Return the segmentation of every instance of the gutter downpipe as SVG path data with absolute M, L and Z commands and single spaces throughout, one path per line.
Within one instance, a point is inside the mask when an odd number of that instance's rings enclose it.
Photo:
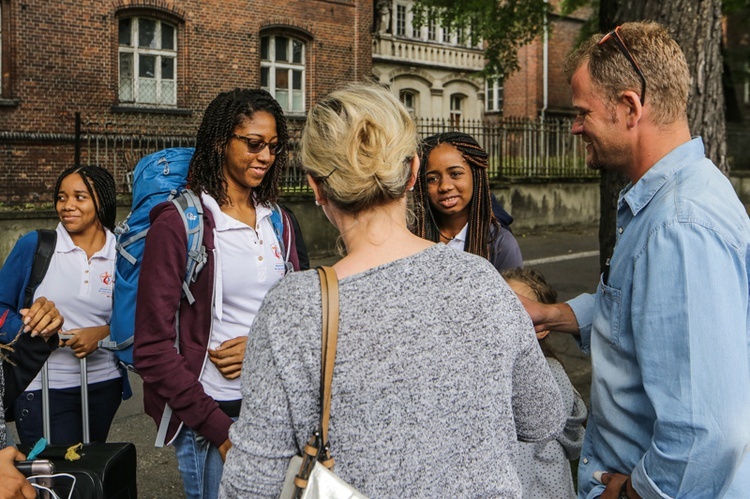
M 543 106 L 541 112 L 541 119 L 544 120 L 546 111 L 548 107 L 548 42 L 549 44 L 548 35 L 548 20 L 545 14 L 543 38 Z M 545 0 L 546 4 L 549 0 Z

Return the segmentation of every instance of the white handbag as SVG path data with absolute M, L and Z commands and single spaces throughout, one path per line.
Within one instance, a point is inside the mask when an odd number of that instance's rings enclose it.
M 321 283 L 322 305 L 322 338 L 321 357 L 320 402 L 321 411 L 319 426 L 305 446 L 301 455 L 295 456 L 290 461 L 280 499 L 368 499 L 332 471 L 334 462 L 328 446 L 328 429 L 330 416 L 331 394 L 331 387 L 337 342 L 339 307 L 338 282 L 335 272 L 331 267 L 317 267 Z

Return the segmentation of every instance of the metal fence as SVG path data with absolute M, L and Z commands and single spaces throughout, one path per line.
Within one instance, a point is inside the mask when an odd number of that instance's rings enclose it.
M 448 120 L 436 119 L 417 119 L 418 135 L 423 138 L 433 134 L 449 131 L 460 131 L 472 135 L 489 154 L 489 174 L 491 179 L 522 178 L 539 178 L 594 177 L 598 174 L 585 167 L 585 148 L 581 139 L 570 134 L 571 121 L 560 119 L 534 120 L 515 118 L 506 118 L 498 122 L 464 121 L 457 125 Z M 81 161 L 86 164 L 96 164 L 110 168 L 116 178 L 128 181 L 138 160 L 148 154 L 164 148 L 194 146 L 196 125 L 188 126 L 177 133 L 160 134 L 157 127 L 141 126 L 138 133 L 123 134 L 111 123 L 100 124 L 91 119 L 83 119 L 81 134 Z M 305 122 L 289 121 L 290 143 L 290 165 L 283 180 L 282 189 L 287 192 L 300 192 L 308 190 L 299 157 L 299 139 Z

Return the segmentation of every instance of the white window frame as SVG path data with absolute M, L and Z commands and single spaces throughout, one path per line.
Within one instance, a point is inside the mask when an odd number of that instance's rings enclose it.
M 0 0 L 0 99 L 3 95 L 3 87 L 2 83 L 3 67 L 2 65 L 3 61 L 3 4 L 2 0 Z
M 428 19 L 427 24 L 427 40 L 432 42 L 437 41 L 438 37 L 437 38 L 438 32 L 438 28 L 436 19 Z
M 128 16 L 121 19 L 131 19 L 130 45 L 118 45 L 118 99 L 124 103 L 152 106 L 167 106 L 174 107 L 177 103 L 178 59 L 177 55 L 178 31 L 177 25 L 166 21 L 146 16 Z M 157 23 L 154 37 L 159 47 L 162 42 L 162 24 L 170 25 L 173 30 L 173 49 L 138 47 L 138 29 L 142 19 Z M 156 60 L 154 69 L 155 97 L 154 101 L 145 99 L 141 94 L 141 87 L 147 78 L 139 76 L 139 60 L 141 56 L 154 56 Z M 132 54 L 132 98 L 123 97 L 120 59 L 122 54 Z M 173 60 L 173 72 L 174 76 L 172 80 L 174 86 L 171 98 L 167 99 L 164 95 L 164 83 L 171 80 L 162 80 L 162 58 L 169 58 Z
M 404 37 L 410 36 L 409 29 L 408 15 L 409 11 L 408 6 L 404 4 L 400 3 L 396 3 L 395 6 L 394 25 L 393 30 L 394 35 Z
M 463 112 L 464 103 L 467 98 L 462 94 L 455 93 L 450 95 L 450 120 L 451 126 L 459 127 L 461 123 Z
M 307 45 L 304 40 L 292 36 L 269 34 L 262 35 L 261 39 L 268 38 L 268 59 L 262 59 L 261 53 L 261 72 L 264 68 L 268 68 L 268 86 L 260 86 L 269 92 L 279 103 L 285 112 L 293 114 L 302 114 L 305 112 L 306 92 L 306 51 Z M 289 61 L 276 61 L 276 38 L 282 38 L 287 40 L 287 46 L 290 59 L 293 59 L 292 54 L 293 42 L 299 42 L 302 47 L 300 63 Z M 276 70 L 286 70 L 288 74 L 287 98 L 285 102 L 280 101 L 277 95 L 276 74 Z M 294 109 L 294 94 L 293 83 L 295 70 L 301 72 L 301 94 L 300 107 Z
M 485 108 L 486 112 L 501 112 L 503 108 L 503 86 L 498 79 L 485 80 Z
M 400 101 L 411 115 L 413 117 L 417 117 L 417 110 L 419 102 L 418 92 L 412 89 L 402 89 L 399 93 L 399 99 Z M 410 104 L 406 101 L 411 100 Z

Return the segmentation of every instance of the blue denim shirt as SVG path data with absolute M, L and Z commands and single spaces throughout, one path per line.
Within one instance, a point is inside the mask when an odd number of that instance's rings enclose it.
M 750 344 L 748 303 L 750 222 L 728 179 L 705 157 L 701 138 L 696 138 L 671 151 L 634 184 L 627 186 L 619 196 L 617 220 L 617 240 L 607 281 L 600 280 L 596 294 L 579 296 L 570 302 L 580 327 L 582 348 L 591 352 L 592 365 L 591 410 L 579 467 L 579 498 L 597 498 L 605 488 L 591 477 L 596 470 L 630 474 L 636 491 L 644 498 L 685 497 L 695 498 L 750 497 Z

